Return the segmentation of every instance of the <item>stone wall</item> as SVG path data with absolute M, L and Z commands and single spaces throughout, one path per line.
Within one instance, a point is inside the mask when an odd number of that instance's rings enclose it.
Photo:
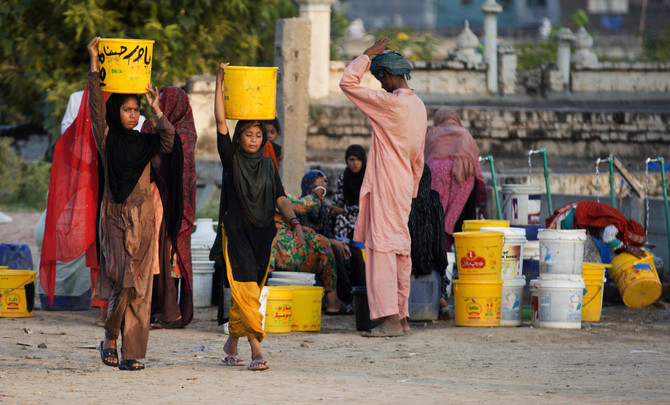
M 618 111 L 592 111 L 562 108 L 534 108 L 473 106 L 469 107 L 456 107 L 464 126 L 470 131 L 478 143 L 482 155 L 492 154 L 495 158 L 518 158 L 529 150 L 544 147 L 552 157 L 567 157 L 575 159 L 595 159 L 612 155 L 625 159 L 640 159 L 670 155 L 670 111 L 666 113 Z M 366 116 L 351 104 L 312 104 L 311 124 L 308 131 L 308 161 L 339 161 L 343 159 L 344 151 L 349 144 L 356 143 L 368 147 L 372 129 Z M 427 105 L 430 126 L 432 126 L 432 118 L 439 105 Z

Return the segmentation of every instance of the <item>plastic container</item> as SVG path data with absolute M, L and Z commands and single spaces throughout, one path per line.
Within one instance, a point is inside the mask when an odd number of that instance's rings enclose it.
M 441 277 L 437 271 L 433 271 L 431 274 L 417 277 L 410 275 L 410 292 L 408 306 L 410 321 L 430 321 L 437 320 L 439 316 L 440 294 Z
M 277 79 L 277 67 L 261 67 L 229 66 L 224 69 L 224 101 L 226 113 L 226 118 L 242 120 L 270 120 L 275 118 Z
M 625 252 L 615 256 L 611 263 L 610 277 L 616 284 L 625 305 L 636 308 L 648 306 L 654 302 L 661 296 L 662 288 L 654 262 L 654 258 L 652 254 L 645 251 L 645 256 L 641 259 Z
M 291 320 L 291 331 L 320 331 L 321 323 L 321 304 L 324 293 L 324 287 L 304 286 L 299 287 L 293 287 L 293 296 Z
M 604 276 L 606 268 L 612 266 L 608 264 L 584 262 L 582 276 L 585 283 L 585 290 L 583 299 L 582 314 L 582 322 L 600 322 L 603 298 L 603 287 L 606 280 Z
M 213 278 L 215 269 L 214 268 L 214 262 L 208 261 L 192 261 L 193 283 L 193 303 L 194 307 L 207 307 L 211 306 L 212 292 Z
M 503 280 L 507 278 L 517 278 L 522 276 L 524 246 L 526 241 L 525 234 L 525 230 L 520 228 L 504 227 L 484 227 L 479 230 L 482 231 L 503 232 L 502 260 L 501 265 L 501 276 Z
M 502 184 L 503 197 L 502 210 L 504 218 L 510 221 L 510 225 L 528 225 L 539 224 L 541 209 L 541 196 L 543 189 L 542 185 L 524 184 Z
M 581 329 L 582 301 L 585 284 L 583 278 L 579 276 L 570 276 L 566 279 L 545 279 L 541 278 L 537 280 L 538 309 L 539 325 L 541 327 L 569 329 Z
M 502 232 L 458 232 L 453 234 L 455 242 L 456 261 L 458 270 L 458 276 L 460 280 L 467 281 L 497 281 L 501 280 L 501 269 L 503 238 Z
M 485 219 L 487 220 L 463 220 L 462 231 L 465 232 L 470 232 L 479 231 L 483 227 L 509 227 L 510 225 L 509 221 L 504 220 Z
M 264 330 L 269 333 L 286 333 L 291 332 L 292 318 L 293 294 L 293 288 L 270 286 L 267 298 L 266 311 Z
M 154 40 L 124 39 L 116 39 L 104 38 L 99 41 L 98 49 L 99 53 L 101 88 L 102 92 L 133 94 L 147 93 L 146 87 L 151 83 L 151 76 Z
M 38 272 L 30 270 L 24 270 L 2 269 L 0 272 L 0 317 L 9 317 L 14 318 L 29 317 L 33 317 L 35 294 L 36 276 Z
M 511 227 L 516 228 L 524 229 L 525 231 L 525 236 L 528 242 L 529 241 L 537 241 L 537 235 L 539 230 L 544 228 L 542 225 L 538 224 L 534 224 L 532 225 L 510 225 Z
M 524 287 L 526 286 L 526 281 L 524 276 L 516 278 L 503 279 L 501 298 L 501 309 L 500 326 L 520 326 L 522 322 L 522 308 Z
M 354 297 L 356 329 L 360 331 L 366 331 L 374 328 L 383 322 L 380 320 L 371 320 L 370 317 L 366 286 L 354 286 L 352 289 L 352 293 Z
M 363 260 L 365 261 L 366 252 L 365 248 L 365 244 L 362 242 L 357 241 L 353 241 L 352 244 L 353 245 L 361 250 Z
M 25 244 L 0 244 L 0 265 L 5 266 L 10 269 L 27 270 L 33 270 L 33 264 L 32 257 L 29 245 Z
M 541 229 L 538 233 L 540 252 L 540 276 L 551 275 L 574 275 L 581 276 L 582 272 L 582 264 L 584 252 L 584 243 L 586 240 L 586 231 L 582 229 L 578 230 L 565 230 Z
M 455 326 L 500 326 L 501 306 L 502 281 L 488 281 L 474 282 L 459 280 L 454 280 L 454 292 Z

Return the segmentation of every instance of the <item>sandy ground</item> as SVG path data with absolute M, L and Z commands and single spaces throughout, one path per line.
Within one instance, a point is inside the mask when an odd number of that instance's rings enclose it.
M 614 306 L 604 308 L 601 323 L 584 323 L 581 330 L 568 330 L 533 328 L 526 324 L 516 328 L 456 328 L 451 321 L 412 324 L 413 333 L 404 337 L 384 339 L 365 339 L 355 330 L 354 316 L 323 317 L 321 333 L 296 332 L 270 335 L 263 343 L 264 354 L 271 364 L 270 371 L 252 372 L 240 367 L 225 367 L 220 361 L 225 336 L 216 322 L 216 308 L 197 308 L 194 322 L 185 329 L 151 331 L 145 371 L 123 372 L 101 363 L 97 347 L 103 336 L 103 329 L 94 325 L 96 310 L 65 312 L 36 311 L 32 318 L 0 318 L 0 402 L 9 404 L 54 403 L 127 403 L 133 399 L 148 403 L 310 403 L 457 403 L 596 403 L 670 404 L 670 386 L 667 375 L 670 364 L 670 310 L 655 306 L 640 310 Z M 8 235 L 33 234 L 19 227 L 22 221 L 16 220 L 12 226 L 0 225 L 1 242 L 8 242 Z M 245 343 L 239 352 L 243 358 L 249 360 L 249 348 Z M 28 223 L 39 218 L 33 214 L 19 214 Z

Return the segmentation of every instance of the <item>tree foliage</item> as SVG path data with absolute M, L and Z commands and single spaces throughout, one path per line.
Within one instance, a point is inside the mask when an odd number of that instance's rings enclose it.
M 152 85 L 162 86 L 182 82 L 191 75 L 213 74 L 219 62 L 228 61 L 236 65 L 271 65 L 273 61 L 274 40 L 276 19 L 297 16 L 296 6 L 288 0 L 34 0 L 3 0 L 0 11 L 0 124 L 10 124 L 29 121 L 40 124 L 54 136 L 60 135 L 59 124 L 71 93 L 84 88 L 89 62 L 86 46 L 93 37 L 151 39 L 155 41 L 152 71 Z

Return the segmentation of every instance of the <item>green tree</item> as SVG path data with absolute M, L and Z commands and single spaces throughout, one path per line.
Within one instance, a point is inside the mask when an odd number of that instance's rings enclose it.
M 41 124 L 54 138 L 60 134 L 59 126 L 70 93 L 83 89 L 88 65 L 87 43 L 94 37 L 151 39 L 155 41 L 152 71 L 152 85 L 161 86 L 182 82 L 189 76 L 199 74 L 213 74 L 218 63 L 225 60 L 237 65 L 272 65 L 276 19 L 297 16 L 296 6 L 289 0 L 154 0 L 150 1 L 124 0 L 3 0 L 0 14 L 0 124 L 11 124 L 29 121 Z

